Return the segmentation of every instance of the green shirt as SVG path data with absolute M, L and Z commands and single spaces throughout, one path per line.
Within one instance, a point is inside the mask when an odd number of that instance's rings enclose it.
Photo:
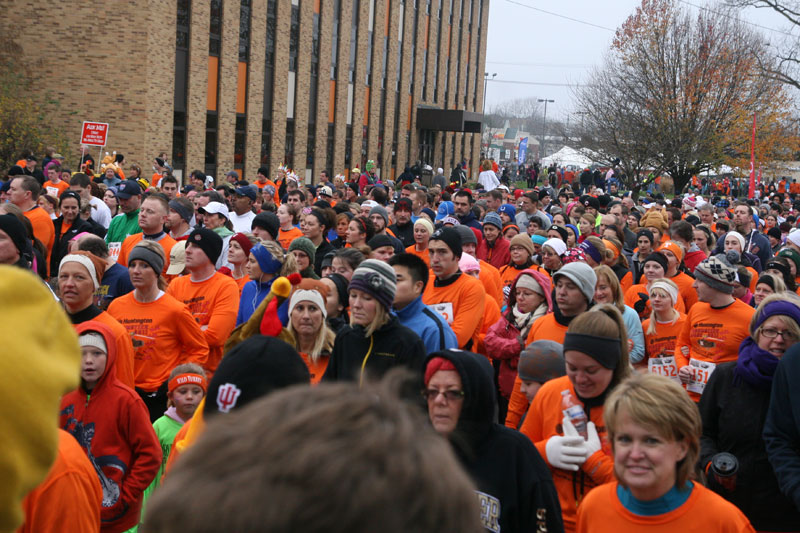
M 122 242 L 130 235 L 141 233 L 142 231 L 138 223 L 138 219 L 139 209 L 127 214 L 119 214 L 112 219 L 107 232 L 105 239 L 109 246 L 109 256 L 116 260 L 120 252 Z

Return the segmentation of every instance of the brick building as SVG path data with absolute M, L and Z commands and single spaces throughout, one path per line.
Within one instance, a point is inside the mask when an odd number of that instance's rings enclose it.
M 37 36 L 21 41 L 26 55 L 37 60 L 38 88 L 59 100 L 63 112 L 53 117 L 77 143 L 83 119 L 111 123 L 107 150 L 118 150 L 147 170 L 158 151 L 171 153 L 176 173 L 184 176 L 195 168 L 219 178 L 233 168 L 250 180 L 260 166 L 268 166 L 272 174 L 284 162 L 311 183 L 323 168 L 338 174 L 374 159 L 383 178 L 394 176 L 417 159 L 448 170 L 465 158 L 472 175 L 477 175 L 489 0 L 134 0 L 106 5 L 87 1 L 39 3 L 9 0 L 4 20 L 39 20 L 45 11 L 53 24 L 37 26 Z

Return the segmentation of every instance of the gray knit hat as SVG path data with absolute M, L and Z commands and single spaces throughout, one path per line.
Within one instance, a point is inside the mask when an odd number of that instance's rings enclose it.
M 377 213 L 384 219 L 386 227 L 389 224 L 388 213 L 386 209 L 383 206 L 377 205 L 372 207 L 369 213 L 370 216 Z
M 496 227 L 502 231 L 502 220 L 498 214 L 494 212 L 490 212 L 485 215 L 483 222 L 484 228 L 488 224 Z
M 360 264 L 353 274 L 348 288 L 360 290 L 376 298 L 387 310 L 391 308 L 396 292 L 396 275 L 393 268 L 383 261 L 372 259 L 367 259 Z
M 713 289 L 726 294 L 732 294 L 734 289 L 734 283 L 736 279 L 736 269 L 725 255 L 720 254 L 708 258 L 696 266 L 694 273 L 696 279 L 705 283 Z
M 566 375 L 565 363 L 562 345 L 550 340 L 538 340 L 528 345 L 520 354 L 518 365 L 518 373 L 521 380 L 542 383 Z
M 558 276 L 564 276 L 570 279 L 581 291 L 589 302 L 593 301 L 597 278 L 595 272 L 588 264 L 580 262 L 573 262 L 562 266 L 559 270 L 554 273 L 553 277 L 554 285 Z
M 454 228 L 458 233 L 461 239 L 462 246 L 468 243 L 478 244 L 476 235 L 469 226 L 462 225 L 454 226 Z

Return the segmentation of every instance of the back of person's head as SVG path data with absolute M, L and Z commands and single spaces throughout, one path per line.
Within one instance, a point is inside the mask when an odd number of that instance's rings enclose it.
M 324 384 L 313 388 L 295 387 L 273 393 L 230 415 L 215 417 L 197 443 L 186 452 L 149 503 L 145 521 L 147 532 L 158 533 L 181 531 L 208 533 L 223 531 L 254 531 L 320 533 L 394 533 L 439 531 L 475 533 L 483 531 L 473 485 L 456 460 L 449 444 L 431 429 L 419 409 L 400 399 L 397 385 L 389 378 L 378 385 Z
M 78 250 L 89 252 L 102 259 L 106 259 L 108 256 L 108 247 L 104 239 L 98 236 L 90 234 L 80 238 L 78 242 Z
M 634 423 L 655 432 L 666 439 L 686 442 L 688 449 L 686 455 L 676 466 L 676 485 L 682 487 L 692 477 L 695 463 L 699 453 L 702 424 L 699 411 L 694 403 L 679 384 L 668 378 L 650 373 L 641 374 L 637 373 L 616 387 L 605 402 L 603 414 L 610 442 L 613 449 L 616 434 L 621 430 L 620 414 L 624 413 Z
M 429 271 L 428 267 L 424 261 L 416 255 L 408 253 L 403 253 L 401 254 L 397 254 L 391 257 L 387 263 L 391 266 L 399 266 L 407 268 L 412 281 L 412 283 L 422 282 L 423 284 L 422 290 L 424 291 L 429 279 Z
M 69 186 L 78 186 L 82 188 L 86 188 L 89 187 L 91 180 L 86 174 L 82 173 L 77 173 L 72 175 L 69 181 Z
M 669 230 L 671 238 L 675 239 L 676 238 L 687 243 L 691 243 L 693 239 L 693 235 L 694 227 L 688 222 L 684 220 L 677 220 L 672 223 Z

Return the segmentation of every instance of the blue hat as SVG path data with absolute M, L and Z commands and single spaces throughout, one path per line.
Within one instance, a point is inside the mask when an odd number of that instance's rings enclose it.
M 427 214 L 430 218 L 432 220 L 436 219 L 436 215 L 432 209 L 425 207 L 426 208 L 422 208 L 421 213 L 423 213 Z
M 283 265 L 279 260 L 275 259 L 268 249 L 264 246 L 260 244 L 251 247 L 250 254 L 254 256 L 262 272 L 266 274 L 277 274 L 281 269 Z
M 440 221 L 447 216 L 454 214 L 454 205 L 452 201 L 444 201 L 439 205 L 437 214 L 435 218 L 436 221 Z
M 503 213 L 507 214 L 513 221 L 515 219 L 516 211 L 516 209 L 514 205 L 510 204 L 502 204 L 498 210 L 498 213 Z
M 255 190 L 252 186 L 242 186 L 244 187 L 239 187 L 234 190 L 235 194 L 242 196 L 246 196 L 252 200 L 256 202 L 257 194 Z
M 492 225 L 496 227 L 502 231 L 502 221 L 500 217 L 497 213 L 493 212 L 488 212 L 485 216 L 483 221 L 484 227 L 488 224 Z
M 126 180 L 118 185 L 116 196 L 121 199 L 128 199 L 135 195 L 141 195 L 142 193 L 141 188 L 137 182 L 133 180 Z

